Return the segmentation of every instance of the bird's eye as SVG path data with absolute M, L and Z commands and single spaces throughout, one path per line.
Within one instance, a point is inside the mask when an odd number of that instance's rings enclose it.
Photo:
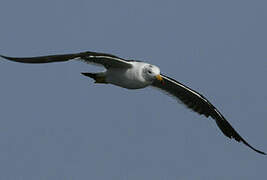
M 150 75 L 152 73 L 149 69 L 148 72 Z

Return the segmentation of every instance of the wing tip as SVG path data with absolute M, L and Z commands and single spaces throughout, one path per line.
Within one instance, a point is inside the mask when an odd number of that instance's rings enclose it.
M 245 145 L 247 146 L 251 149 L 258 153 L 263 155 L 267 155 L 266 153 L 257 149 L 252 146 L 238 134 L 238 136 L 233 136 L 233 135 L 229 138 L 234 138 L 237 142 L 241 142 Z
M 258 150 L 255 152 L 257 152 L 263 155 L 266 155 L 266 153 Z
M 257 149 L 253 147 L 245 141 L 242 139 L 241 141 L 250 148 L 256 152 L 263 155 L 266 155 L 266 153 Z
M 263 155 L 266 155 L 266 153 L 262 151 L 256 149 L 252 147 L 249 147 L 252 149 L 256 152 Z
M 1 57 L 5 59 L 8 59 L 8 57 L 0 54 L 0 58 Z
M 0 54 L 0 58 L 1 57 L 4 59 L 12 61 L 15 61 L 16 58 L 3 55 Z

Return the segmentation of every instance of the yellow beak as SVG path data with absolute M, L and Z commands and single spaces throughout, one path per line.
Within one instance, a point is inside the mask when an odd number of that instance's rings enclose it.
M 156 79 L 160 81 L 162 83 L 164 83 L 162 76 L 160 74 L 156 76 Z

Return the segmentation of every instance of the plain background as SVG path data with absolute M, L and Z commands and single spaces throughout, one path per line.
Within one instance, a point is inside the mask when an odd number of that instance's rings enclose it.
M 80 72 L 102 71 L 104 69 L 75 61 L 37 65 L 31 65 L 0 60 L 0 180 L 40 180 L 93 179 L 135 180 L 218 179 L 241 179 L 245 180 L 266 178 L 267 158 L 251 150 L 242 144 L 227 138 L 221 133 L 213 120 L 194 113 L 164 94 L 151 88 L 136 91 L 123 89 L 110 85 L 95 85 L 91 79 L 81 76 Z M 130 1 L 124 0 L 48 0 L 44 1 L 32 0 L 0 0 L 0 54 L 12 56 L 34 56 L 78 52 L 86 50 L 111 53 L 124 58 L 143 60 L 159 66 L 161 71 L 203 94 L 217 107 L 239 133 L 251 144 L 260 150 L 267 151 L 267 122 L 266 118 L 267 96 L 266 74 L 267 70 L 267 1 L 229 0 L 220 1 L 214 0 L 167 0 L 163 1 L 141 0 Z

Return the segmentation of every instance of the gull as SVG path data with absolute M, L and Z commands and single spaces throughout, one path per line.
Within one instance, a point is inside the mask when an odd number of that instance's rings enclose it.
M 97 73 L 83 72 L 82 75 L 89 77 L 95 80 L 95 83 L 107 84 L 111 84 L 129 89 L 141 89 L 150 86 L 155 87 L 166 92 L 179 100 L 190 109 L 201 115 L 213 118 L 224 135 L 231 139 L 233 138 L 238 142 L 243 142 L 247 146 L 258 153 L 266 155 L 266 153 L 258 150 L 250 145 L 247 141 L 242 138 L 239 134 L 230 124 L 222 114 L 201 94 L 177 81 L 161 73 L 159 67 L 145 62 L 134 60 L 127 60 L 110 54 L 86 51 L 84 52 L 69 54 L 54 55 L 33 57 L 11 57 L 0 55 L 2 58 L 13 61 L 23 63 L 45 63 L 60 62 L 72 60 L 80 60 L 87 63 L 91 63 L 104 66 L 106 71 Z

